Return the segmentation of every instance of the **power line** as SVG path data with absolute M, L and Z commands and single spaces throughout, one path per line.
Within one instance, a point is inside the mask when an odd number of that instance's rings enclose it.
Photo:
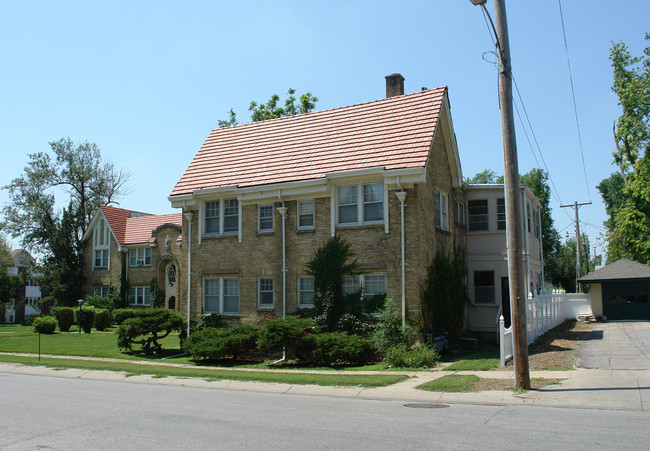
M 561 4 L 561 0 L 558 0 L 564 43 L 570 82 L 574 111 L 580 150 L 584 176 L 585 181 L 589 200 L 591 201 L 589 185 L 587 178 L 587 173 L 585 164 L 583 148 L 579 123 L 576 103 L 575 98 L 574 86 L 573 82 L 569 56 L 564 22 L 562 9 Z

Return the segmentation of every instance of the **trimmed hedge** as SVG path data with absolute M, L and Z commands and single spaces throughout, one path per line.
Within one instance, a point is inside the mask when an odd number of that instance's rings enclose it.
M 113 323 L 116 325 L 120 325 L 127 319 L 132 318 L 136 316 L 139 310 L 130 308 L 121 308 L 119 309 L 114 309 L 112 313 Z
M 372 343 L 367 339 L 356 335 L 343 332 L 333 332 L 329 333 L 316 334 L 311 336 L 313 348 L 311 352 L 312 362 L 318 365 L 334 366 L 346 364 L 361 364 L 365 363 L 374 355 Z
M 284 348 L 288 356 L 295 356 L 302 360 L 309 360 L 311 352 L 314 346 L 312 340 L 306 338 L 317 332 L 313 319 L 300 318 L 293 316 L 289 316 L 284 319 L 280 319 L 269 321 L 261 330 L 258 339 L 258 349 L 264 352 L 281 352 Z
M 394 346 L 388 349 L 385 354 L 385 362 L 389 365 L 393 367 L 420 368 L 425 368 L 433 366 L 440 357 L 436 350 L 426 344 L 422 344 L 410 349 L 404 345 L 400 345 Z
M 95 317 L 95 313 L 94 309 L 90 308 L 81 308 L 74 310 L 75 316 L 77 322 L 84 331 L 86 333 L 90 333 L 94 323 Z
M 63 332 L 69 331 L 71 327 L 74 323 L 75 319 L 73 308 L 69 307 L 55 307 L 53 310 L 58 323 L 59 330 Z
M 94 324 L 97 331 L 104 331 L 111 326 L 111 318 L 110 313 L 108 309 L 99 309 L 95 308 L 95 315 Z
M 241 324 L 228 329 L 220 329 L 208 327 L 195 332 L 184 343 L 184 350 L 196 360 L 204 360 L 230 358 L 235 360 L 242 354 L 255 352 L 257 339 L 260 332 L 260 327 L 247 324 Z
M 57 321 L 55 317 L 49 316 L 40 316 L 34 320 L 34 331 L 38 333 L 48 334 L 52 334 L 56 331 Z

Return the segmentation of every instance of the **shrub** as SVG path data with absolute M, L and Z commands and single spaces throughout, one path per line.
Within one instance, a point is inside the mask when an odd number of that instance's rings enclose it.
M 94 323 L 96 330 L 100 331 L 104 331 L 111 326 L 111 321 L 110 314 L 109 310 L 105 309 L 95 309 L 95 316 Z
M 117 333 L 119 347 L 126 350 L 132 350 L 132 344 L 141 344 L 143 352 L 147 355 L 158 355 L 162 350 L 162 345 L 157 341 L 169 335 L 172 331 L 181 329 L 183 325 L 182 317 L 178 312 L 166 309 L 146 309 L 136 311 L 135 316 L 127 319 L 119 326 Z
M 36 319 L 45 315 L 37 314 L 32 314 L 24 319 L 24 320 L 21 324 L 24 326 L 33 326 Z
M 112 315 L 113 319 L 113 323 L 117 325 L 121 325 L 126 319 L 131 318 L 137 316 L 138 310 L 130 308 L 121 308 L 113 310 Z
M 293 316 L 289 316 L 284 319 L 279 319 L 270 321 L 261 329 L 258 339 L 258 347 L 261 351 L 268 352 L 281 352 L 284 348 L 289 356 L 295 356 L 304 360 L 308 360 L 313 344 L 305 338 L 316 332 L 313 320 L 304 318 L 300 318 Z
M 85 306 L 90 307 L 94 307 L 99 309 L 103 309 L 112 310 L 114 307 L 114 300 L 110 297 L 91 296 L 87 296 Z
M 57 322 L 56 318 L 49 316 L 40 316 L 34 320 L 34 331 L 39 333 L 48 334 L 52 334 L 56 331 Z
M 210 313 L 212 314 L 201 315 L 197 323 L 194 330 L 201 330 L 205 328 L 215 328 L 219 329 L 227 326 L 227 322 L 225 318 L 221 315 L 217 313 Z
M 373 354 L 372 349 L 372 343 L 367 339 L 358 336 L 340 332 L 333 332 L 331 333 L 324 333 L 311 336 L 314 347 L 311 353 L 312 361 L 316 364 L 329 366 L 347 364 L 361 364 L 367 362 Z
M 396 346 L 390 347 L 385 354 L 385 362 L 392 367 L 425 368 L 433 366 L 439 358 L 439 355 L 436 350 L 427 345 L 418 345 L 410 350 L 406 345 L 401 344 Z
M 415 337 L 415 332 L 412 326 L 407 323 L 403 327 L 401 314 L 397 309 L 393 302 L 390 298 L 385 301 L 383 309 L 380 312 L 380 317 L 375 326 L 375 330 L 372 335 L 372 340 L 378 350 L 384 353 L 390 348 L 395 346 L 402 345 L 408 347 L 412 345 Z
M 253 352 L 256 350 L 256 344 L 260 329 L 260 327 L 247 324 L 242 324 L 229 329 L 205 328 L 195 332 L 184 343 L 184 350 L 190 354 L 195 360 L 219 359 L 230 357 L 235 360 L 241 354 Z
M 95 320 L 95 310 L 91 308 L 82 308 L 78 309 L 74 309 L 75 317 L 77 322 L 84 331 L 86 333 L 90 333 Z
M 75 320 L 73 308 L 69 307 L 54 307 L 54 314 L 57 320 L 59 329 L 60 331 L 65 332 L 69 331 Z

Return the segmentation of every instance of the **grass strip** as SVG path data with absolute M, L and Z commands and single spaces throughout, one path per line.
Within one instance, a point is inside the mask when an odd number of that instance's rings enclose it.
M 200 378 L 211 381 L 220 380 L 249 381 L 302 385 L 371 387 L 384 387 L 404 380 L 409 376 L 396 374 L 378 375 L 330 374 L 306 373 L 266 372 L 228 370 L 205 368 L 191 368 L 160 365 L 143 365 L 127 362 L 113 362 L 50 358 L 43 358 L 39 361 L 36 357 L 0 355 L 0 362 L 11 362 L 26 365 L 66 369 L 71 368 L 94 370 L 123 371 L 130 375 L 150 375 L 154 377 L 191 377 Z
M 473 375 L 450 375 L 452 374 L 427 382 L 416 387 L 417 389 L 438 392 L 469 392 L 474 391 L 474 385 L 481 379 L 477 376 Z

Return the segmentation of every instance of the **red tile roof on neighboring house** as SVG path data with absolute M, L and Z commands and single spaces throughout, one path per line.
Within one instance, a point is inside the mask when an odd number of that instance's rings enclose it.
M 171 195 L 189 194 L 196 190 L 229 186 L 244 187 L 322 178 L 331 173 L 380 167 L 391 169 L 425 167 L 447 89 L 441 87 L 416 93 L 392 97 L 367 103 L 213 130 L 206 140 L 173 190 Z
M 161 225 L 168 224 L 182 225 L 182 213 L 169 214 L 163 215 L 153 215 L 145 213 L 108 206 L 102 206 L 100 207 L 120 245 L 140 244 L 153 242 L 152 231 Z

